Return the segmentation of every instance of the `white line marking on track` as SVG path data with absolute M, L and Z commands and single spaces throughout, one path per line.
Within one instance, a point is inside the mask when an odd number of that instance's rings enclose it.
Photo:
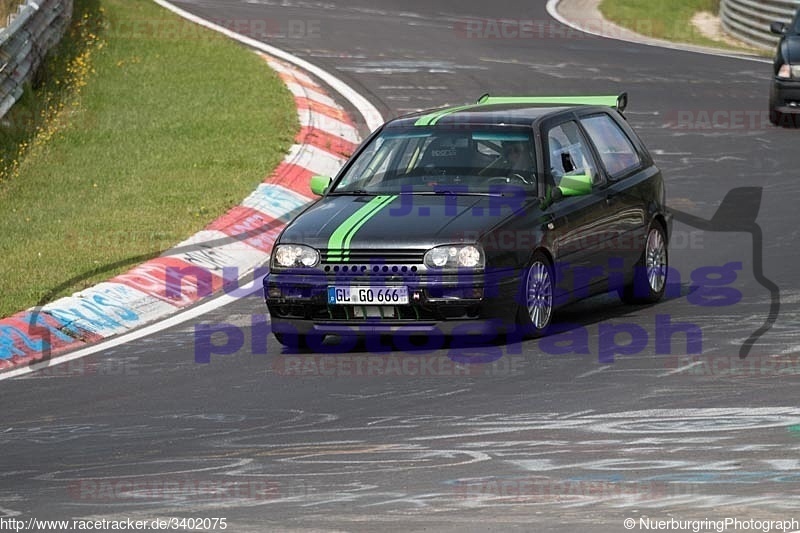
M 703 361 L 697 361 L 683 367 L 680 367 L 674 370 L 660 374 L 659 373 L 658 377 L 664 377 L 680 373 L 684 371 L 699 365 L 703 364 Z
M 593 413 L 596 410 L 591 409 L 572 413 L 561 417 L 561 419 L 567 419 L 581 416 Z
M 577 376 L 576 377 L 575 379 L 579 379 L 593 375 L 601 372 L 611 367 L 607 365 L 584 373 Z

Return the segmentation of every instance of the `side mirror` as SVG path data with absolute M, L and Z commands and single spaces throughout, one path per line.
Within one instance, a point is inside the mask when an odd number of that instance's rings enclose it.
M 539 206 L 540 210 L 545 211 L 552 205 L 562 199 L 563 195 L 561 191 L 558 187 L 552 188 L 548 187 L 547 192 L 544 198 L 540 198 L 540 202 Z
M 564 175 L 561 179 L 558 189 L 563 197 L 572 196 L 581 196 L 591 194 L 592 190 L 592 179 L 591 175 L 585 174 L 583 175 Z
M 779 35 L 783 35 L 785 33 L 786 29 L 786 25 L 782 22 L 777 21 L 771 23 L 770 28 L 771 33 Z
M 320 196 L 324 195 L 331 183 L 331 178 L 327 176 L 316 175 L 311 177 L 310 184 L 310 188 L 313 193 Z

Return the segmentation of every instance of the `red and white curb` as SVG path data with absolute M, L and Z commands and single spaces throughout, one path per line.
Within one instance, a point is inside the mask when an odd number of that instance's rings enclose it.
M 275 239 L 290 218 L 291 213 L 313 201 L 308 179 L 315 174 L 334 176 L 361 140 L 357 128 L 348 115 L 304 69 L 261 51 L 260 55 L 276 70 L 294 96 L 301 128 L 288 154 L 269 177 L 241 203 L 194 235 L 163 254 L 103 283 L 35 309 L 31 309 L 0 320 L 0 377 L 4 378 L 36 368 L 35 362 L 69 351 L 62 360 L 73 359 L 99 350 L 78 350 L 112 337 L 137 338 L 157 331 L 157 324 L 141 328 L 158 320 L 165 327 L 176 322 L 175 317 L 164 319 L 233 284 L 267 263 Z M 186 320 L 207 311 L 208 304 L 218 307 L 235 299 L 227 294 L 184 313 Z M 368 125 L 375 128 L 375 109 L 374 114 L 363 114 Z M 279 50 L 281 55 L 295 63 L 304 62 Z M 353 103 L 353 93 L 345 96 Z M 262 44 L 259 48 L 272 48 Z

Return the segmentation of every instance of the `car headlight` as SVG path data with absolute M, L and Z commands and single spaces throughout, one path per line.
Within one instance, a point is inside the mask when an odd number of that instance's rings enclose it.
M 308 246 L 291 244 L 283 244 L 275 247 L 273 254 L 273 266 L 286 268 L 301 267 L 313 267 L 318 265 L 320 261 L 320 256 L 317 250 Z
M 441 246 L 430 249 L 424 256 L 424 263 L 427 267 L 437 269 L 456 269 L 460 268 L 481 269 L 485 266 L 485 259 L 482 250 L 477 245 L 449 245 L 445 246 Z
M 782 64 L 778 72 L 777 77 L 783 79 L 800 79 L 800 65 Z

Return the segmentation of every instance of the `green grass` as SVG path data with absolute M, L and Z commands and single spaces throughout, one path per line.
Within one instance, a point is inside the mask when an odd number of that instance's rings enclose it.
M 601 0 L 600 10 L 604 17 L 624 27 L 646 36 L 677 42 L 742 51 L 754 51 L 749 48 L 731 46 L 722 41 L 718 41 L 705 37 L 690 21 L 697 12 L 706 11 L 718 14 L 720 0 L 668 0 L 664 1 L 642 0 Z
M 298 128 L 293 98 L 277 76 L 256 54 L 211 32 L 195 28 L 147 0 L 76 0 L 72 28 L 29 93 L 0 129 L 0 317 L 37 304 L 53 288 L 70 279 L 93 271 L 95 275 L 51 297 L 67 295 L 129 269 L 130 265 L 109 270 L 105 266 L 139 256 L 154 256 L 195 232 L 240 201 L 282 160 Z

